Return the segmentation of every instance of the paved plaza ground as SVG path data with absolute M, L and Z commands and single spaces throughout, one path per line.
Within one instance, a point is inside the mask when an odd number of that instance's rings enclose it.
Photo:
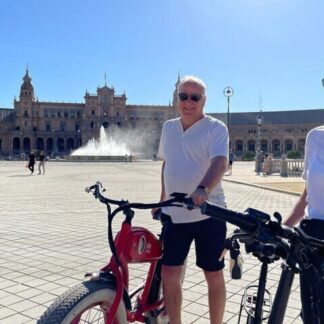
M 46 166 L 46 174 L 29 176 L 29 172 L 22 161 L 0 161 L 0 324 L 34 323 L 56 297 L 83 279 L 84 273 L 97 270 L 105 263 L 110 254 L 107 245 L 105 207 L 83 189 L 100 179 L 106 188 L 106 195 L 118 199 L 124 198 L 130 201 L 153 202 L 159 198 L 161 162 L 148 161 L 128 163 L 92 163 L 48 162 Z M 278 210 L 285 218 L 298 198 L 297 194 L 263 189 L 268 183 L 284 182 L 301 183 L 301 178 L 282 178 L 276 175 L 265 177 L 254 174 L 253 163 L 238 162 L 234 164 L 233 175 L 225 177 L 224 186 L 229 208 L 242 211 L 248 207 L 252 207 L 271 213 Z M 208 323 L 207 290 L 202 272 L 195 265 L 194 251 L 191 249 L 184 286 L 183 323 Z M 241 297 L 245 286 L 256 281 L 259 271 L 259 261 L 243 252 L 244 262 L 244 272 L 242 280 L 230 280 L 227 259 L 225 268 L 227 295 L 227 301 L 224 323 L 237 323 Z M 299 317 L 299 285 L 296 277 L 284 323 L 302 323 Z M 159 232 L 160 224 L 152 220 L 149 211 L 138 211 L 133 224 L 147 226 L 155 233 Z M 271 265 L 266 287 L 274 294 L 280 274 L 280 262 Z M 140 265 L 132 265 L 130 273 L 131 277 L 131 288 L 141 282 L 145 276 L 147 267 Z M 113 228 L 117 229 L 120 222 L 116 221 Z M 234 228 L 229 227 L 229 232 Z

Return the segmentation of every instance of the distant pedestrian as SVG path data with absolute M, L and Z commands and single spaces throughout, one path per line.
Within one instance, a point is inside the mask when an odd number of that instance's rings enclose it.
M 41 167 L 43 170 L 43 176 L 45 173 L 45 156 L 44 151 L 40 151 L 39 160 L 38 171 L 38 175 L 42 174 L 41 173 Z
M 234 162 L 236 157 L 234 153 L 233 154 L 232 149 L 230 149 L 229 156 L 228 171 L 227 175 L 232 175 L 232 171 L 233 165 Z
M 35 155 L 33 151 L 31 151 L 31 153 L 29 155 L 28 168 L 31 172 L 30 176 L 31 175 L 34 173 L 35 159 Z
M 269 153 L 265 154 L 263 165 L 263 174 L 264 176 L 269 175 L 271 174 L 272 164 L 272 154 L 267 154 Z

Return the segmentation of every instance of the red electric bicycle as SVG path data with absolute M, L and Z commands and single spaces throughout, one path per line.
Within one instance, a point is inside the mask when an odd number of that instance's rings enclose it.
M 182 194 L 175 194 L 173 198 L 165 202 L 153 204 L 129 203 L 123 200 L 119 201 L 107 198 L 102 195 L 103 189 L 101 183 L 98 182 L 85 190 L 88 192 L 92 192 L 94 196 L 107 206 L 108 216 L 108 240 L 112 255 L 108 263 L 97 273 L 87 273 L 85 281 L 70 289 L 55 300 L 37 322 L 38 324 L 79 323 L 105 323 L 122 324 L 136 322 L 155 324 L 167 323 L 168 319 L 165 312 L 163 297 L 161 291 L 161 267 L 163 228 L 159 238 L 155 237 L 150 231 L 142 227 L 132 226 L 132 220 L 135 214 L 133 209 L 144 209 L 157 208 L 165 206 L 184 206 L 177 195 L 186 196 Z M 144 263 L 150 263 L 146 280 L 138 287 L 128 292 L 129 284 L 129 263 Z M 125 217 L 120 230 L 114 240 L 112 230 L 112 222 L 116 214 L 122 211 Z M 113 212 L 110 205 L 118 205 Z

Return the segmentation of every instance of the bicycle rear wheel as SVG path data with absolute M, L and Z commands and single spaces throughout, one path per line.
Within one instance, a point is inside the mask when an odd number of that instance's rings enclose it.
M 116 293 L 107 283 L 99 281 L 86 281 L 72 288 L 62 295 L 57 298 L 50 306 L 37 322 L 37 324 L 59 324 L 96 323 L 105 323 L 105 318 L 112 304 Z M 117 310 L 115 318 L 112 324 L 127 324 L 126 308 L 122 299 Z

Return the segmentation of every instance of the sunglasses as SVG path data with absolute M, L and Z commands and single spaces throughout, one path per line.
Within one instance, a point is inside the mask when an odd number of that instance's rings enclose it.
M 180 101 L 185 101 L 189 99 L 195 102 L 197 102 L 201 99 L 202 95 L 198 94 L 193 94 L 189 95 L 186 93 L 179 93 L 179 95 L 178 96 Z

